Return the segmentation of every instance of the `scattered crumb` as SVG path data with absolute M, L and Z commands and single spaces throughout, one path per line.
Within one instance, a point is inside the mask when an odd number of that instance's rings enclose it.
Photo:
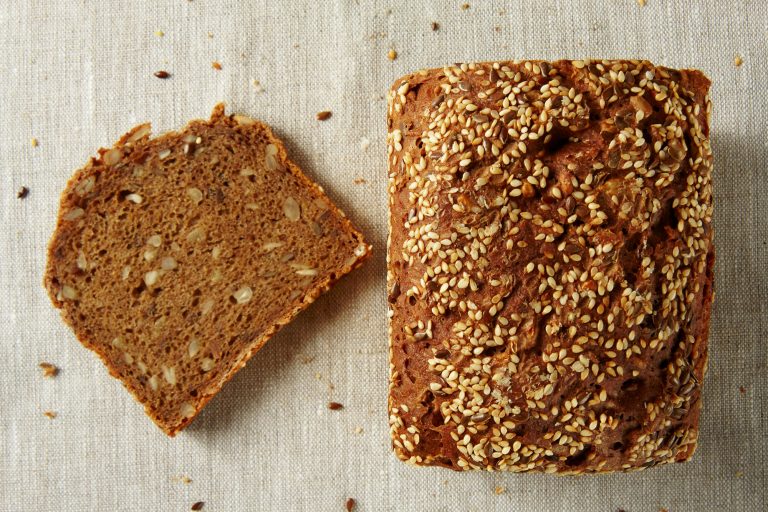
M 362 427 L 358 426 L 354 429 L 354 433 L 359 435 L 363 433 L 364 431 L 364 429 Z
M 498 33 L 501 32 L 501 27 L 499 26 L 495 26 L 494 29 L 494 31 Z
M 212 64 L 212 68 L 219 71 L 222 70 L 222 65 L 217 61 L 213 61 Z
M 309 364 L 315 360 L 316 356 L 303 355 L 299 355 L 298 357 L 301 364 Z
M 163 70 L 159 70 L 154 73 L 154 76 L 161 79 L 166 79 L 170 77 L 171 76 L 168 72 Z
M 388 16 L 392 14 L 393 10 L 391 8 L 387 8 L 385 12 L 386 15 Z
M 22 199 L 26 198 L 28 196 L 29 192 L 29 191 L 28 187 L 24 186 L 22 186 L 17 193 L 17 198 Z
M 191 510 L 194 511 L 198 511 L 202 510 L 205 504 L 205 502 L 201 501 L 197 501 L 199 502 L 195 502 L 191 507 Z
M 646 4 L 646 0 L 637 0 L 637 2 L 640 7 L 644 7 Z
M 394 49 L 390 49 L 387 55 L 388 59 L 392 61 L 393 61 L 397 58 L 398 54 Z
M 47 362 L 42 362 L 38 365 L 43 371 L 43 376 L 47 378 L 51 378 L 56 376 L 59 372 L 59 368 L 52 364 Z
M 736 471 L 735 475 L 738 479 L 739 478 L 744 476 L 744 472 L 742 471 Z
M 322 374 L 318 372 L 315 374 L 315 378 L 318 380 L 322 380 Z
M 321 111 L 316 114 L 316 116 L 317 120 L 322 121 L 328 120 L 332 115 L 332 111 Z
M 443 485 L 447 485 L 445 486 L 449 485 L 449 480 L 444 480 L 443 483 Z
M 346 509 L 347 512 L 352 512 L 355 507 L 356 503 L 356 500 L 352 498 L 348 498 L 346 501 L 345 505 Z
M 432 22 L 431 23 L 431 27 L 432 31 L 438 31 L 440 27 L 439 23 L 434 21 Z
M 166 34 L 161 30 L 156 30 L 154 34 L 158 37 L 162 37 Z
M 739 391 L 741 394 L 745 394 L 746 392 L 746 388 L 743 386 L 739 386 Z
M 44 411 L 44 413 L 43 413 L 47 418 L 52 419 L 56 418 L 57 414 L 56 412 L 52 411 L 48 410 L 50 411 Z
M 359 185 L 360 184 L 365 184 L 368 182 L 363 178 L 356 178 L 354 181 L 354 183 Z
M 505 493 L 506 492 L 506 488 L 501 486 L 497 486 L 494 491 L 496 495 L 500 495 Z
M 260 81 L 256 79 L 252 79 L 252 84 L 255 89 L 257 93 L 263 93 L 265 90 Z
M 33 137 L 30 139 L 30 143 L 32 147 L 37 147 L 39 144 L 39 142 L 37 138 Z
M 668 512 L 668 509 L 664 508 L 660 508 L 659 512 Z
M 370 145 L 370 141 L 368 138 L 364 137 L 360 140 L 361 149 L 364 151 L 366 151 Z
M 172 480 L 175 482 L 179 482 L 185 484 L 189 485 L 188 484 L 192 483 L 192 479 L 185 475 L 181 475 L 177 477 L 174 477 Z
M 207 32 L 207 36 L 209 39 L 213 39 L 214 35 L 212 32 Z
M 300 48 L 300 44 L 298 43 L 294 43 L 293 46 L 293 48 L 297 49 Z
M 461 10 L 467 10 L 471 7 L 469 3 L 465 3 L 461 5 Z
M 340 410 L 344 408 L 343 404 L 336 402 L 329 402 L 328 404 L 328 408 L 331 410 Z
M 743 64 L 743 60 L 741 56 L 737 55 L 736 55 L 734 59 L 734 64 L 738 67 L 742 65 Z

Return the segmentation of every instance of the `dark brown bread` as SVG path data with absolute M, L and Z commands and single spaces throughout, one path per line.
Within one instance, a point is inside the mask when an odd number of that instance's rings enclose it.
M 699 71 L 659 68 L 646 61 L 518 61 L 459 65 L 417 72 L 396 81 L 389 95 L 388 136 L 390 231 L 388 260 L 391 377 L 389 403 L 392 440 L 397 457 L 412 463 L 452 468 L 577 473 L 631 470 L 690 458 L 696 446 L 702 381 L 706 367 L 713 270 L 709 80 Z
M 128 132 L 112 149 L 104 149 L 71 179 L 62 195 L 59 219 L 49 247 L 45 284 L 51 299 L 80 341 L 99 355 L 109 369 L 145 407 L 147 414 L 171 437 L 184 428 L 231 377 L 283 325 L 368 256 L 370 247 L 329 198 L 288 159 L 284 146 L 263 123 L 241 116 L 225 116 L 223 105 L 217 105 L 209 121 L 192 121 L 185 129 L 150 139 L 150 124 L 141 125 Z

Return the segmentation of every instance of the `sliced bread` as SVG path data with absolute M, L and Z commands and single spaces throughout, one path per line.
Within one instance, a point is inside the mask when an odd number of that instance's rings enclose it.
M 245 117 L 225 115 L 223 104 L 216 106 L 209 121 L 192 121 L 183 130 L 150 138 L 150 124 L 137 126 L 75 173 L 62 195 L 57 226 L 50 243 L 44 283 L 53 302 L 82 344 L 96 353 L 144 407 L 151 419 L 171 437 L 190 423 L 200 410 L 272 335 L 345 274 L 361 264 L 371 251 L 361 235 L 324 193 L 288 158 L 284 146 L 264 123 Z

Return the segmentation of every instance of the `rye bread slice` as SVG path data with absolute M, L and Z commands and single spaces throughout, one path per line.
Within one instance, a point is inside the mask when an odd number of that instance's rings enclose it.
M 317 184 L 310 181 L 288 157 L 284 147 L 265 124 L 243 116 L 226 116 L 223 105 L 215 106 L 210 121 L 192 120 L 184 130 L 150 138 L 150 124 L 137 126 L 75 173 L 62 195 L 57 226 L 50 243 L 44 284 L 52 300 L 81 343 L 101 357 L 112 376 L 119 378 L 160 428 L 172 436 L 189 424 L 199 411 L 272 335 L 339 279 L 369 257 L 370 246 Z

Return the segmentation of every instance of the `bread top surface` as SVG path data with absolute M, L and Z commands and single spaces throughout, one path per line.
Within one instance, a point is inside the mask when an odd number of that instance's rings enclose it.
M 140 125 L 128 133 L 111 149 L 103 150 L 71 178 L 62 196 L 58 224 L 49 246 L 45 285 L 52 300 L 81 342 L 101 357 L 112 375 L 120 379 L 145 407 L 147 414 L 170 436 L 189 423 L 199 410 L 272 334 L 333 283 L 367 257 L 370 248 L 357 231 L 316 184 L 312 183 L 288 158 L 283 145 L 263 123 L 241 116 L 225 116 L 223 105 L 217 105 L 209 121 L 193 121 L 181 131 L 150 138 L 150 125 Z
M 405 461 L 453 468 L 576 473 L 636 469 L 690 457 L 695 449 L 712 291 L 712 208 L 709 80 L 698 71 L 663 69 L 645 61 L 512 61 L 457 65 L 417 72 L 396 80 L 388 96 L 389 231 L 388 280 L 390 311 L 390 425 L 395 454 Z

